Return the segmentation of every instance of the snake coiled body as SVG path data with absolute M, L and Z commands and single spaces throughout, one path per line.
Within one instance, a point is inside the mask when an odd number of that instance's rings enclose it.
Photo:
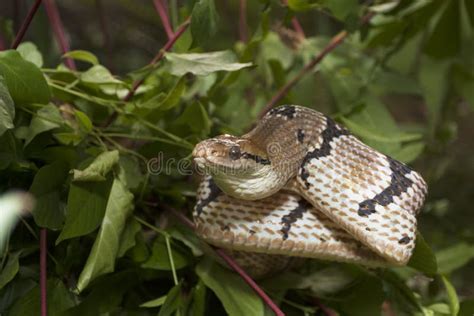
M 416 233 L 416 215 L 423 203 L 427 190 L 426 184 L 420 175 L 405 165 L 365 145 L 346 129 L 322 113 L 304 107 L 289 105 L 276 108 L 267 113 L 252 131 L 240 137 L 224 135 L 198 143 L 193 153 L 197 165 L 205 169 L 210 176 L 203 180 L 198 191 L 198 199 L 194 216 L 198 233 L 205 241 L 229 249 L 271 255 L 309 257 L 359 263 L 371 266 L 396 265 L 406 265 L 414 249 Z

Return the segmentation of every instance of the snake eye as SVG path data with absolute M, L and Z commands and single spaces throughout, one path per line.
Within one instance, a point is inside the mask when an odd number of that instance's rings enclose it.
M 241 154 L 240 147 L 238 146 L 232 146 L 229 151 L 229 158 L 232 160 L 236 160 L 240 158 Z

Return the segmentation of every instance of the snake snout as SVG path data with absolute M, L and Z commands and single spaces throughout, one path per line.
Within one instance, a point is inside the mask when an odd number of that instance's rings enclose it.
M 202 158 L 206 157 L 206 153 L 207 153 L 205 146 L 202 145 L 202 143 L 200 143 L 196 145 L 192 153 L 193 158 Z

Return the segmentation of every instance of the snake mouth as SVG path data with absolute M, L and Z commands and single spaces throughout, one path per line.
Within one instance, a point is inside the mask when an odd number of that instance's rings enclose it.
M 196 166 L 200 169 L 204 170 L 209 163 L 206 158 L 202 157 L 196 157 L 193 159 Z

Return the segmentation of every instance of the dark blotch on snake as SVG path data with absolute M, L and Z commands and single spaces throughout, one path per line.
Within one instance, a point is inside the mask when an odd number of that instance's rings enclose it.
M 358 216 L 367 216 L 371 214 L 376 212 L 375 208 L 377 204 L 382 206 L 386 206 L 393 202 L 393 197 L 399 196 L 404 192 L 406 192 L 409 187 L 413 185 L 413 181 L 406 177 L 406 174 L 409 174 L 412 170 L 408 167 L 402 163 L 397 161 L 390 157 L 386 157 L 389 163 L 390 169 L 392 171 L 390 185 L 372 199 L 368 199 L 360 203 L 359 202 Z
M 304 131 L 302 129 L 298 129 L 297 132 L 297 138 L 299 143 L 303 143 L 305 135 Z
M 289 105 L 284 105 L 273 109 L 268 112 L 268 115 L 279 115 L 285 117 L 289 118 L 287 119 L 292 119 L 294 118 L 296 113 L 296 109 L 295 106 Z
M 300 177 L 305 184 L 308 189 L 310 185 L 307 180 L 309 176 L 309 172 L 305 169 L 310 160 L 315 159 L 319 159 L 326 156 L 330 155 L 331 151 L 331 142 L 337 138 L 346 135 L 350 135 L 350 132 L 346 129 L 339 126 L 335 123 L 335 121 L 328 117 L 326 117 L 326 127 L 321 135 L 323 140 L 319 148 L 315 148 L 314 150 L 307 153 L 302 162 L 300 170 Z
M 397 242 L 400 244 L 406 245 L 407 244 L 411 241 L 411 238 L 407 236 L 406 236 L 402 238 Z
M 196 211 L 198 216 L 202 213 L 203 208 L 210 204 L 213 201 L 218 197 L 221 192 L 221 191 L 212 178 L 208 181 L 208 183 L 209 193 L 207 197 L 203 199 L 197 201 L 196 207 Z
M 245 152 L 241 155 L 242 158 L 254 160 L 256 162 L 263 165 L 269 165 L 271 164 L 270 160 L 264 158 L 260 156 L 252 154 Z
M 302 218 L 303 214 L 307 209 L 310 205 L 309 204 L 306 200 L 302 199 L 301 198 L 298 202 L 298 206 L 294 209 L 290 211 L 290 213 L 282 217 L 282 221 L 281 222 L 283 225 L 281 231 L 283 235 L 283 240 L 286 240 L 289 236 L 289 232 L 291 228 L 291 225 L 297 221 L 297 220 Z

